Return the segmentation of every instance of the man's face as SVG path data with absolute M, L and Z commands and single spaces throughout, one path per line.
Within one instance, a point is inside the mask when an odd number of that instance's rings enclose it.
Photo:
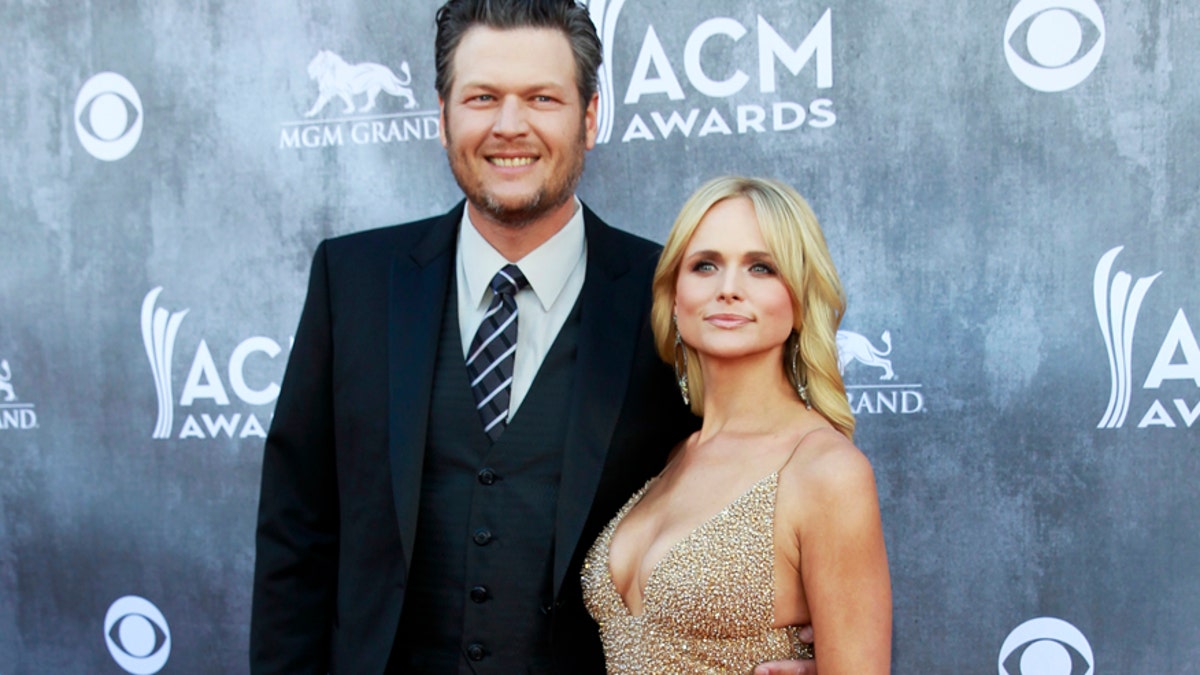
M 499 30 L 477 25 L 465 32 L 452 58 L 452 83 L 448 97 L 440 102 L 442 118 L 441 136 L 453 174 L 472 206 L 503 225 L 525 226 L 571 199 L 581 174 L 586 151 L 593 147 L 596 133 L 597 96 L 583 105 L 576 84 L 575 63 L 568 39 L 562 32 L 553 29 L 527 28 Z

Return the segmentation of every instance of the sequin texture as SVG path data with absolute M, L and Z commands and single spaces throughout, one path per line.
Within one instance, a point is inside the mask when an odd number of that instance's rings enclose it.
M 609 674 L 672 673 L 748 673 L 762 661 L 810 657 L 809 646 L 797 638 L 798 627 L 774 628 L 774 565 L 773 518 L 778 479 L 777 471 L 758 482 L 722 510 L 688 534 L 670 550 L 646 580 L 642 615 L 632 616 L 618 592 L 609 572 L 609 542 L 619 523 L 641 499 L 653 481 L 634 494 L 602 532 L 586 557 L 582 573 L 583 597 L 588 610 L 599 625 Z

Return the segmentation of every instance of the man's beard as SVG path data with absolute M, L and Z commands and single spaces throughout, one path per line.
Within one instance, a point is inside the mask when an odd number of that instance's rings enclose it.
M 498 223 L 516 229 L 531 223 L 562 205 L 573 197 L 584 168 L 585 137 L 582 129 L 573 151 L 573 157 L 561 175 L 553 175 L 527 199 L 516 205 L 505 204 L 493 194 L 484 188 L 481 181 L 470 174 L 467 162 L 461 159 L 447 133 L 447 138 L 450 149 L 448 155 L 450 167 L 456 181 L 471 204 Z

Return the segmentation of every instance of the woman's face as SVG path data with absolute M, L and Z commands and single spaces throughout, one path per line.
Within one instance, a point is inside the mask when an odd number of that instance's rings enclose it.
M 675 288 L 675 309 L 679 330 L 685 342 L 702 355 L 720 358 L 738 358 L 780 349 L 792 330 L 794 317 L 791 295 L 777 272 L 777 266 L 762 236 L 752 202 L 743 196 L 720 201 L 710 209 L 700 222 L 685 250 Z

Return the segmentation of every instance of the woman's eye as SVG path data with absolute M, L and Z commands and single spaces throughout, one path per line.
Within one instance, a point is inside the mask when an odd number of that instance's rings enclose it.
M 716 267 L 712 262 L 708 261 L 699 261 L 693 265 L 692 269 L 693 271 L 702 272 L 712 271 L 716 269 Z
M 774 274 L 775 271 L 774 268 L 764 263 L 756 263 L 751 266 L 751 271 L 755 273 L 764 274 Z

